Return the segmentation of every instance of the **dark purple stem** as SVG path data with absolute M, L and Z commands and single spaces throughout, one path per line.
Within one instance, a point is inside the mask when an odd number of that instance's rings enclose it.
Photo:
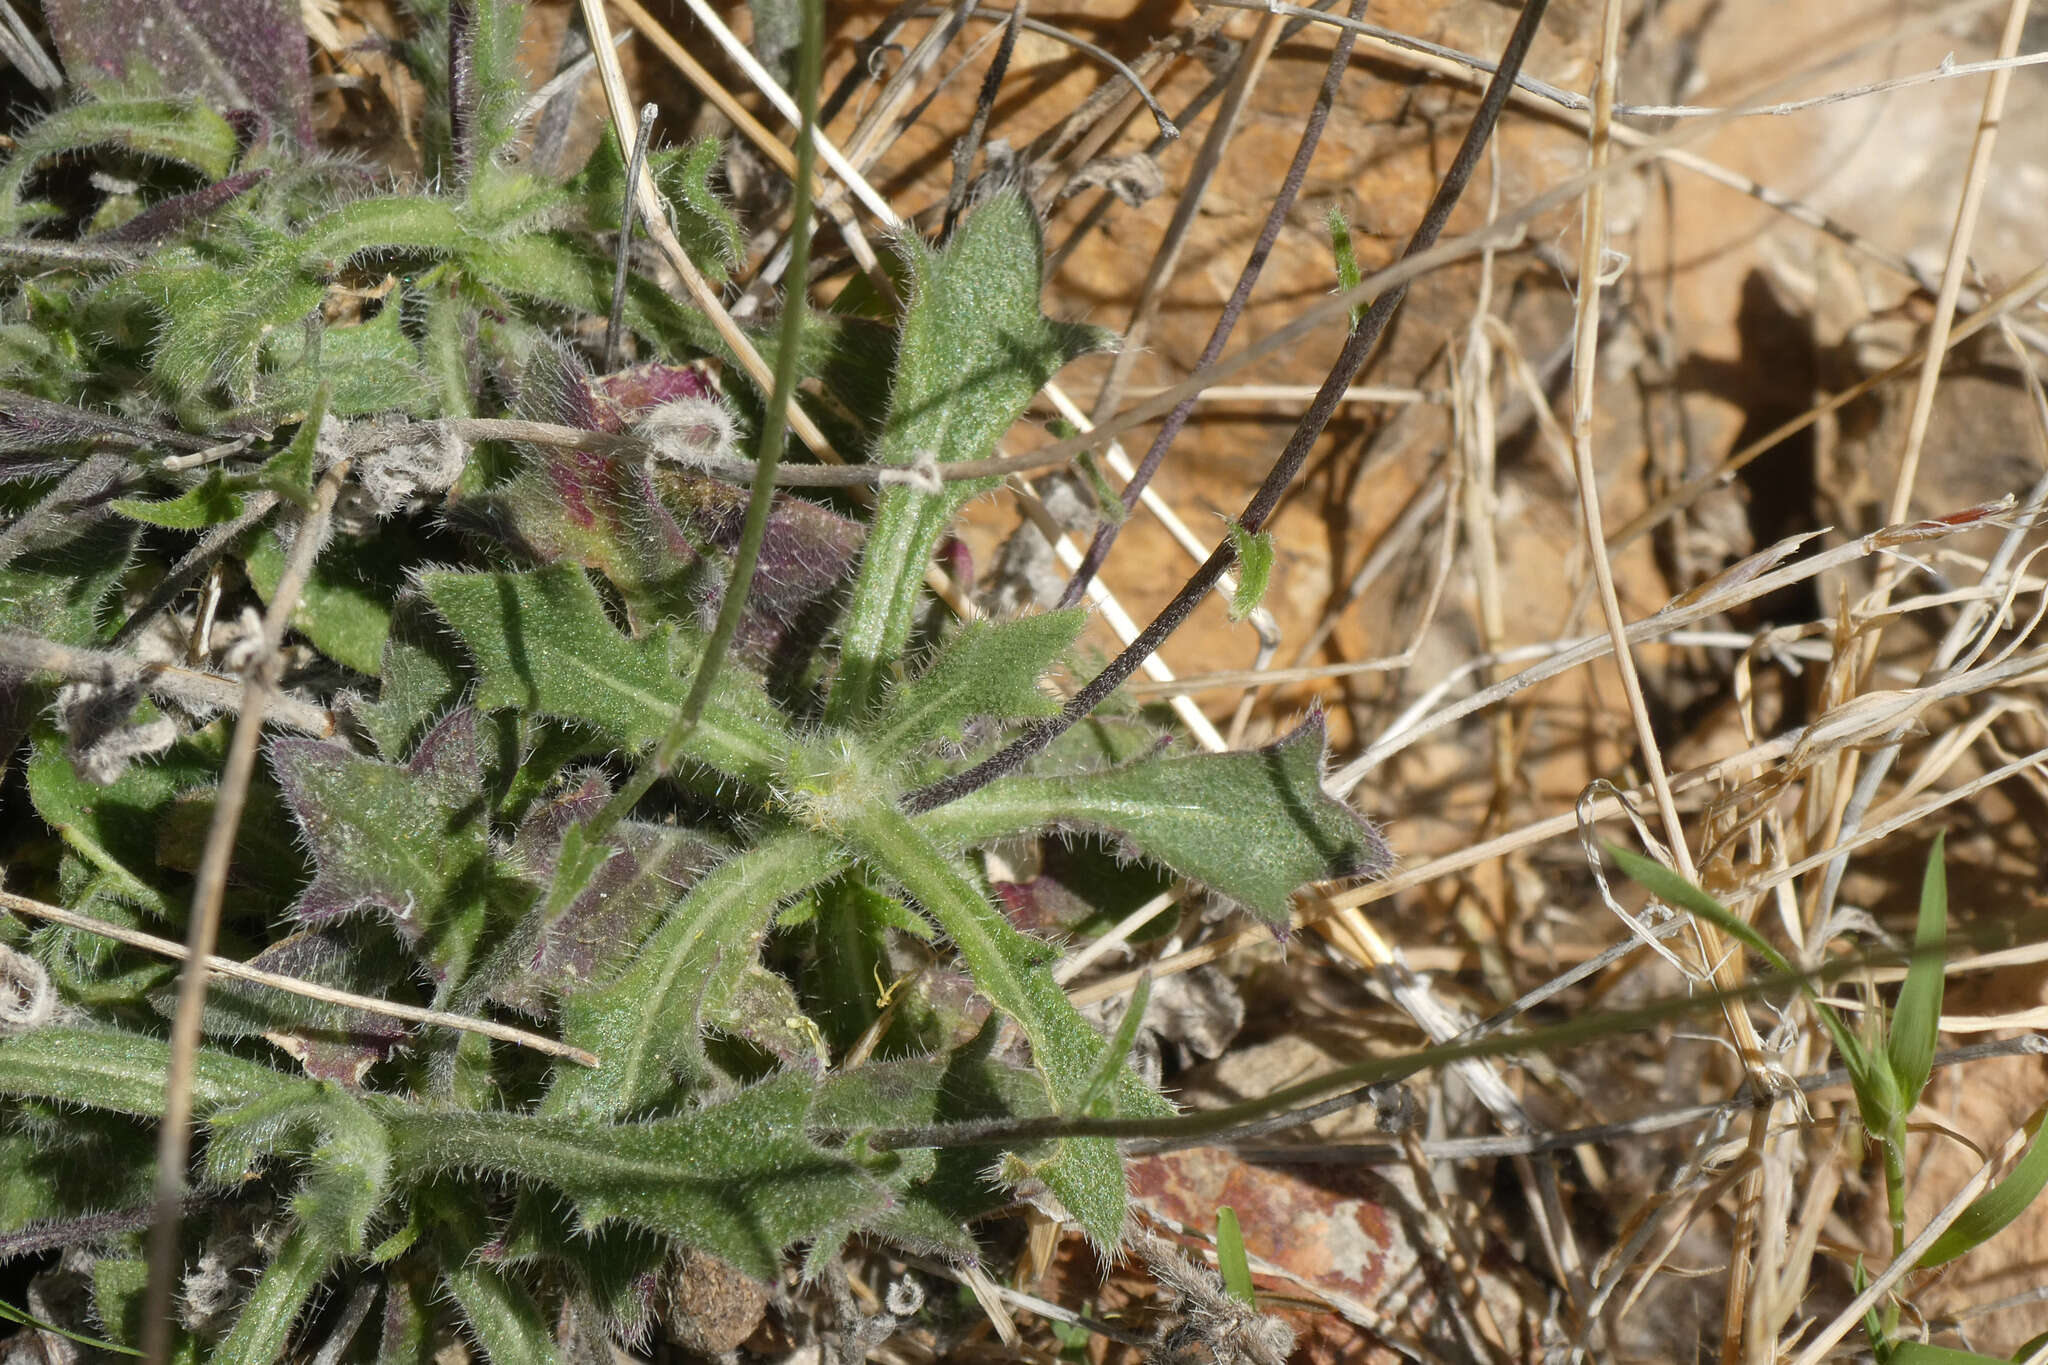
M 956 800 L 1015 770 L 1090 713 L 1168 639 L 1236 561 L 1234 539 L 1226 537 L 1143 632 L 1055 716 L 1033 726 L 998 753 L 971 768 L 908 794 L 902 804 L 908 814 L 920 814 Z M 1237 521 L 1248 535 L 1262 530 L 1325 428 L 1347 388 L 1370 355 L 1408 289 L 1405 284 L 1379 294 L 1350 333 L 1336 361 L 1279 458 Z M 1403 255 L 1412 256 L 1433 246 L 1472 176 L 1536 34 L 1549 0 L 1527 0 L 1457 153 Z
M 1348 65 L 1355 38 L 1354 29 L 1339 29 L 1328 69 L 1285 178 L 1254 247 L 1195 367 L 1204 369 L 1218 360 L 1237 324 L 1304 181 Z M 1134 509 L 1198 401 L 1192 395 L 1171 411 L 1120 496 L 1126 514 Z M 1098 528 L 1082 560 L 1066 584 L 1057 606 L 1062 609 L 1077 604 L 1117 540 L 1124 519 L 1106 521 Z M 1362 21 L 1368 0 L 1351 0 L 1349 19 Z

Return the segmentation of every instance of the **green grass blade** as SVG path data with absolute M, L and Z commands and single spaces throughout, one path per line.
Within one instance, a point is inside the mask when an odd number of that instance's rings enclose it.
M 2044 1116 L 2048 1118 L 2048 1106 L 2036 1111 L 2024 1127 L 2030 1140 L 2026 1151 L 2006 1176 L 1972 1202 L 1923 1254 L 1918 1267 L 1923 1269 L 1939 1266 L 1985 1243 L 2020 1216 L 2048 1184 L 2048 1144 L 2041 1141 Z
M 1889 1026 L 1887 1054 L 1900 1089 L 1901 1117 L 1912 1110 L 1928 1080 L 1937 1043 L 1944 983 L 1945 942 L 1947 934 L 1947 893 L 1944 858 L 1944 836 L 1938 834 L 1929 855 L 1925 872 L 1912 957 Z
M 1225 1205 L 1217 1209 L 1217 1240 L 1219 1270 L 1227 1291 L 1232 1297 L 1249 1306 L 1256 1306 L 1256 1296 L 1239 1222 L 1232 1207 Z
M 1148 972 L 1141 976 L 1113 1035 L 1104 1047 L 1094 1072 L 1074 1105 L 1074 1113 L 1081 1115 L 1094 1114 L 1098 1101 L 1108 1094 L 1112 1083 L 1121 1073 L 1134 1045 L 1149 1002 L 1151 978 Z M 1106 1113 L 1111 1106 L 1103 1106 Z

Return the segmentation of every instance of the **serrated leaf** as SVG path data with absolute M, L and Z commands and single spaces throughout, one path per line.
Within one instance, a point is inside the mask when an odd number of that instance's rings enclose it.
M 46 0 L 44 12 L 68 78 L 92 90 L 148 76 L 222 110 L 255 109 L 307 148 L 313 144 L 305 31 L 297 8 L 286 0 L 173 0 L 137 6 L 98 0 Z
M 563 1038 L 600 1056 L 599 1069 L 559 1068 L 546 1103 L 547 1112 L 608 1117 L 640 1110 L 669 1087 L 676 1072 L 695 1085 L 710 1079 L 699 1036 L 703 1016 L 722 1004 L 756 956 L 758 941 L 778 905 L 844 869 L 845 858 L 834 841 L 804 830 L 784 829 L 766 834 L 754 846 L 707 873 L 636 951 L 627 969 L 608 985 L 568 996 L 562 1010 Z
M 481 670 L 475 702 L 484 709 L 513 707 L 588 724 L 621 748 L 638 751 L 664 736 L 688 692 L 698 650 L 695 637 L 665 624 L 642 639 L 629 639 L 614 628 L 581 568 L 564 566 L 527 573 L 499 574 L 432 573 L 421 576 L 421 590 L 459 635 Z M 687 758 L 749 783 L 765 787 L 779 776 L 790 747 L 782 718 L 757 685 L 730 666 L 724 668 L 684 753 Z
M 741 257 L 743 242 L 738 222 L 711 186 L 710 179 L 717 169 L 724 151 L 717 138 L 703 138 L 681 147 L 649 150 L 648 167 L 659 191 L 673 209 L 670 221 L 691 259 L 711 280 L 722 281 Z M 626 162 L 620 150 L 615 130 L 607 126 L 585 165 L 568 187 L 586 204 L 587 226 L 598 233 L 618 231 L 626 193 Z
M 130 498 L 113 499 L 108 505 L 113 511 L 134 521 L 171 529 L 193 530 L 234 520 L 243 514 L 243 500 L 220 470 L 215 469 L 179 496 L 166 500 L 152 501 Z
M 466 687 L 461 652 L 420 597 L 410 593 L 400 596 L 391 607 L 391 626 L 378 667 L 369 673 L 380 681 L 375 700 L 349 699 L 348 710 L 358 719 L 383 756 L 393 760 L 414 749 L 418 737 L 433 719 L 452 711 Z
M 928 457 L 941 465 L 986 456 L 1052 374 L 1077 355 L 1104 347 L 1109 335 L 1093 328 L 1052 322 L 1040 312 L 1043 257 L 1041 228 L 1028 199 L 1012 189 L 989 199 L 967 218 L 941 253 L 911 236 L 902 240 L 910 303 L 900 334 L 893 392 L 876 462 L 904 468 Z M 843 722 L 859 715 L 874 701 L 887 667 L 903 655 L 925 573 L 958 507 L 993 486 L 993 480 L 951 482 L 935 494 L 896 484 L 882 491 L 842 630 L 841 667 L 828 708 L 828 719 Z
M 490 994 L 494 1000 L 533 1015 L 544 1013 L 552 997 L 600 986 L 615 978 L 647 936 L 652 920 L 692 886 L 727 851 L 717 841 L 690 830 L 627 821 L 614 826 L 607 837 L 611 852 L 574 901 L 558 917 L 545 918 L 545 902 L 537 899 L 531 922 L 513 933 L 521 955 L 516 967 Z M 611 795 L 607 784 L 593 778 L 536 806 L 521 823 L 509 854 L 509 863 L 541 889 L 550 885 L 569 828 L 595 817 Z
M 1997 1184 L 1980 1194 L 1930 1246 L 1919 1261 L 1919 1268 L 1931 1268 L 1947 1263 L 1991 1239 L 2025 1212 L 2048 1184 L 2048 1144 L 2042 1141 L 2044 1119 L 2048 1119 L 2048 1107 L 2036 1111 L 2023 1126 L 2029 1141 L 2018 1161 Z
M 1311 881 L 1377 874 L 1392 858 L 1381 836 L 1363 816 L 1325 792 L 1320 782 L 1326 738 L 1319 711 L 1294 731 L 1263 749 L 1220 754 L 1146 758 L 1099 773 L 1072 776 L 1008 778 L 919 818 L 921 825 L 948 840 L 973 843 L 1035 831 L 1064 828 L 1099 832 L 1251 909 L 1269 923 L 1286 924 L 1292 892 Z
M 461 976 L 488 915 L 491 868 L 488 816 L 474 710 L 465 708 L 452 713 L 427 733 L 411 760 L 402 766 L 364 758 L 337 744 L 293 739 L 273 741 L 271 752 L 279 783 L 314 855 L 317 873 L 293 909 L 300 921 L 320 926 L 367 905 L 380 908 L 405 940 L 416 947 L 444 983 Z
M 859 1167 L 817 1145 L 806 1133 L 813 1078 L 789 1075 L 774 1077 L 728 1100 L 673 1118 L 615 1125 L 573 1118 L 504 1113 L 440 1113 L 409 1109 L 391 1119 L 397 1168 L 410 1173 L 484 1169 L 550 1185 L 575 1203 L 584 1225 L 595 1227 L 615 1219 L 677 1238 L 763 1280 L 775 1273 L 784 1247 L 887 1202 L 887 1191 Z
M 1936 835 L 1925 869 L 1912 957 L 1886 1032 L 1889 1067 L 1898 1084 L 1901 1120 L 1916 1106 L 1931 1073 L 1937 1044 L 1944 986 L 1947 928 L 1947 890 L 1944 859 L 1945 832 Z
M 1059 705 L 1039 687 L 1039 680 L 1073 644 L 1086 622 L 1085 609 L 1046 612 L 999 624 L 981 620 L 967 623 L 914 680 L 891 688 L 870 726 L 876 749 L 893 760 L 934 742 L 957 742 L 967 721 L 980 717 L 1008 720 L 1034 719 L 1055 713 Z

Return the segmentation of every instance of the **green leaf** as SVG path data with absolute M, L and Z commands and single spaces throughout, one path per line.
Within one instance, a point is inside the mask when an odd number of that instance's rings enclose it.
M 152 762 L 132 764 L 110 785 L 98 786 L 79 776 L 58 737 L 47 732 L 37 734 L 27 770 L 30 797 L 37 812 L 69 846 L 102 875 L 100 890 L 166 919 L 182 911 L 159 871 L 159 840 L 183 791 L 214 782 L 219 774 L 220 754 L 206 742 L 219 732 L 207 731 L 182 739 Z
M 1337 274 L 1339 291 L 1345 291 L 1356 287 L 1363 278 L 1357 256 L 1351 228 L 1341 208 L 1333 204 L 1326 218 L 1326 225 L 1331 235 Z M 1366 305 L 1361 301 L 1350 308 L 1350 324 L 1355 327 L 1365 311 Z
M 2037 1110 L 2023 1127 L 2029 1138 L 2027 1147 L 2012 1169 L 1995 1185 L 1976 1198 L 1934 1242 L 1919 1260 L 1919 1269 L 1932 1268 L 1947 1263 L 1991 1239 L 2021 1215 L 2048 1184 L 2048 1143 L 2042 1143 L 2041 1135 L 2048 1108 Z
M 189 165 L 211 180 L 219 180 L 229 173 L 239 144 L 234 129 L 220 116 L 193 99 L 116 99 L 91 100 L 50 114 L 16 136 L 12 155 L 0 170 L 0 210 L 15 227 L 54 211 L 45 206 L 23 206 L 20 198 L 27 181 L 45 159 L 111 146 L 157 160 Z
M 667 730 L 687 694 L 699 647 L 695 635 L 665 624 L 638 641 L 620 634 L 605 616 L 603 605 L 580 568 L 563 566 L 527 573 L 473 574 L 437 572 L 421 576 L 421 589 L 469 648 L 482 674 L 475 700 L 482 709 L 514 707 L 589 724 L 621 748 L 637 751 L 655 743 Z M 777 779 L 791 749 L 783 719 L 756 683 L 731 666 L 725 667 L 683 754 L 688 758 L 759 787 Z
M 142 523 L 178 530 L 193 530 L 234 520 L 244 514 L 243 500 L 220 470 L 214 469 L 204 479 L 173 499 L 154 501 L 126 498 L 112 500 L 108 505 L 116 513 Z
M 1075 1116 L 1114 1116 L 1114 1104 L 1097 1104 L 1109 1093 L 1112 1082 L 1123 1072 L 1135 1043 L 1150 999 L 1151 977 L 1148 971 L 1141 975 L 1113 1035 L 1103 1047 L 1095 1069 L 1075 1102 L 1072 1112 Z
M 443 1280 L 491 1365 L 554 1365 L 558 1359 L 544 1313 L 531 1294 L 505 1271 L 464 1257 L 444 1273 Z
M 1934 1346 L 1927 1343 L 1909 1341 L 1896 1343 L 1885 1365 L 2007 1365 L 2006 1359 L 1958 1349 Z M 2022 1354 L 2012 1357 L 2016 1361 L 2025 1360 L 2028 1356 Z
M 208 1354 L 209 1365 L 271 1365 L 284 1354 L 292 1328 L 336 1258 L 328 1244 L 309 1224 L 301 1223 L 293 1227 L 274 1258 L 258 1278 L 231 1332 Z
M 253 475 L 253 484 L 287 499 L 303 509 L 311 509 L 314 501 L 314 478 L 318 439 L 326 418 L 332 389 L 323 383 L 316 391 L 312 404 L 287 447 L 269 460 Z
M 275 740 L 270 751 L 283 793 L 298 820 L 319 871 L 293 909 L 303 923 L 324 924 L 370 904 L 383 910 L 403 938 L 423 955 L 444 983 L 461 977 L 489 914 L 491 850 L 475 711 L 466 708 L 450 714 L 423 738 L 413 758 L 403 766 L 362 757 L 334 743 L 296 739 Z
M 767 834 L 754 847 L 711 870 L 673 909 L 632 958 L 630 966 L 610 984 L 569 995 L 563 1006 L 563 1038 L 600 1056 L 600 1068 L 559 1067 L 546 1112 L 612 1116 L 641 1109 L 667 1089 L 676 1071 L 699 1085 L 709 1078 L 699 1039 L 700 1020 L 728 996 L 757 955 L 759 939 L 778 905 L 842 871 L 846 860 L 834 841 L 808 831 L 787 828 Z
M 1274 541 L 1270 531 L 1248 534 L 1239 524 L 1232 522 L 1229 533 L 1239 561 L 1239 580 L 1227 615 L 1232 623 L 1243 621 L 1259 608 L 1267 592 L 1275 555 Z
M 765 1281 L 775 1273 L 783 1249 L 836 1223 L 885 1206 L 888 1192 L 857 1166 L 820 1147 L 806 1135 L 814 1079 L 784 1073 L 725 1100 L 678 1117 L 623 1124 L 499 1112 L 434 1112 L 409 1107 L 390 1115 L 396 1167 L 410 1175 L 446 1170 L 488 1170 L 550 1185 L 573 1201 L 585 1226 L 594 1228 L 615 1219 L 677 1238 Z
M 965 221 L 942 252 L 934 252 L 913 236 L 901 240 L 910 302 L 898 342 L 896 375 L 889 414 L 876 457 L 877 463 L 906 468 L 927 457 L 942 465 L 986 456 L 1052 374 L 1077 355 L 1103 348 L 1110 338 L 1098 329 L 1052 322 L 1040 312 L 1043 257 L 1041 227 L 1027 199 L 1012 189 L 985 202 Z M 867 710 L 908 641 L 923 578 L 958 507 L 993 486 L 993 480 L 951 482 L 932 494 L 899 483 L 882 491 L 842 631 L 841 668 L 828 705 L 827 719 L 843 723 Z
M 401 531 L 382 527 L 375 536 L 337 543 L 321 553 L 305 583 L 290 625 L 330 659 L 366 676 L 380 676 L 393 617 L 392 603 L 404 586 L 404 565 L 398 560 L 407 542 Z M 272 535 L 260 535 L 243 559 L 244 568 L 262 600 L 268 605 L 282 576 L 286 556 Z
M 1088 1089 L 1103 1050 L 1099 1037 L 1074 1008 L 1050 971 L 1047 946 L 1018 932 L 907 817 L 891 804 L 871 801 L 847 811 L 845 833 L 855 852 L 878 874 L 897 883 L 952 940 L 967 963 L 978 989 L 1023 1029 L 1058 1111 L 1069 1114 Z M 1113 1141 L 1080 1138 L 1057 1143 L 1052 1157 L 1031 1167 L 1098 1246 L 1113 1247 L 1122 1241 L 1127 1205 L 1123 1163 Z M 1169 1114 L 1172 1107 L 1126 1068 L 1119 1073 L 1113 1100 L 1117 1112 L 1131 1116 Z
M 0 1094 L 50 1100 L 155 1120 L 163 1114 L 170 1048 L 161 1039 L 107 1029 L 51 1026 L 0 1040 Z M 192 1090 L 194 1112 L 203 1119 L 224 1107 L 276 1088 L 288 1091 L 311 1084 L 265 1066 L 203 1048 L 197 1054 Z
M 1793 979 L 1798 990 L 1806 996 L 1844 1061 L 1856 1092 L 1867 1129 L 1878 1134 L 1889 1133 L 1896 1104 L 1887 1107 L 1880 1090 L 1886 1081 L 1896 1084 L 1886 1059 L 1873 1055 L 1830 1007 L 1820 1000 L 1810 981 L 1798 971 L 1752 927 L 1698 887 L 1656 861 L 1607 841 L 1602 845 L 1626 875 L 1669 904 L 1696 914 L 1761 956 L 1774 970 Z
M 1937 1045 L 1943 992 L 1947 929 L 1947 891 L 1944 860 L 1944 834 L 1938 833 L 1931 848 L 1924 876 L 1912 957 L 1889 1024 L 1887 1050 L 1890 1068 L 1898 1083 L 1901 1120 L 1912 1111 L 1928 1081 Z
M 1217 1232 L 1218 1268 L 1228 1293 L 1247 1307 L 1256 1307 L 1256 1293 L 1249 1266 L 1239 1221 L 1232 1207 L 1225 1205 L 1217 1208 Z
M 429 722 L 454 709 L 467 684 L 460 650 L 418 595 L 401 595 L 391 606 L 391 626 L 378 666 L 367 673 L 380 681 L 375 701 L 351 701 L 350 709 L 385 757 L 395 759 L 411 751 Z
M 130 565 L 140 528 L 108 518 L 99 520 L 73 536 L 55 544 L 31 548 L 0 569 L 0 628 L 33 631 L 37 636 L 63 644 L 86 645 L 99 640 L 102 609 Z
M 266 1161 L 302 1158 L 308 1175 L 293 1201 L 293 1212 L 319 1243 L 353 1255 L 366 1249 L 368 1228 L 382 1207 L 392 1180 L 390 1139 L 380 1118 L 346 1090 L 331 1082 L 319 1082 L 261 1095 L 212 1115 L 205 1158 L 210 1182 L 231 1189 L 254 1177 Z
M 969 621 L 913 681 L 893 686 L 870 723 L 876 749 L 893 761 L 931 743 L 958 742 L 966 722 L 982 716 L 1003 720 L 1033 719 L 1057 713 L 1058 703 L 1041 689 L 1038 681 L 1072 645 L 1087 622 L 1084 608 L 1046 612 L 1003 623 Z
M 471 244 L 460 259 L 460 267 L 468 278 L 514 298 L 538 301 L 574 313 L 601 317 L 609 313 L 614 269 L 611 258 L 567 233 L 527 232 L 506 241 Z M 701 314 L 680 305 L 650 280 L 629 275 L 625 311 L 626 325 L 673 357 L 697 354 L 727 355 L 725 346 Z M 772 365 L 772 344 L 764 347 L 756 336 L 756 345 Z
M 1096 774 L 1006 778 L 919 818 L 921 826 L 947 841 L 972 844 L 1048 829 L 1101 832 L 1252 910 L 1271 924 L 1287 922 L 1292 892 L 1310 881 L 1375 874 L 1387 868 L 1391 856 L 1376 830 L 1355 810 L 1322 790 L 1321 771 L 1326 740 L 1319 711 L 1290 734 L 1259 750 L 1143 759 Z

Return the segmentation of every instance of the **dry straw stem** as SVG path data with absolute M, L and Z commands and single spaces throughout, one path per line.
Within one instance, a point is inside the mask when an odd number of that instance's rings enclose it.
M 213 672 L 140 659 L 120 652 L 66 646 L 17 632 L 0 632 L 0 660 L 10 667 L 62 677 L 68 681 L 88 682 L 120 687 L 138 684 L 150 695 L 198 712 L 240 712 L 247 693 L 241 680 Z M 331 710 L 281 694 L 272 697 L 266 707 L 265 721 L 317 738 L 333 737 L 337 723 Z
M 1485 227 L 1400 259 L 1353 286 L 1336 292 L 1237 353 L 1196 370 L 1183 381 L 1104 419 L 1094 431 L 1048 444 L 1030 457 L 1032 469 L 1056 468 L 1082 450 L 1095 449 L 1113 437 L 1165 414 L 1185 399 L 1278 355 L 1294 351 L 1308 335 L 1348 319 L 1350 308 L 1442 267 L 1473 255 L 1487 247 L 1511 243 L 1533 221 L 1551 211 L 1576 202 L 1595 179 L 1611 180 L 1701 139 L 1740 115 L 1739 108 L 1680 124 L 1661 137 L 1648 139 L 1625 155 L 1612 158 L 1600 169 L 1568 177 Z M 1834 60 L 1849 61 L 1889 49 L 1920 31 L 1946 24 L 1987 7 L 1989 0 L 1965 0 L 1900 27 Z M 1770 84 L 1760 95 L 1768 95 L 1807 76 L 1803 71 Z
M 600 1065 L 597 1056 L 543 1035 L 487 1020 L 402 1004 L 337 989 L 253 967 L 232 959 L 210 954 L 204 963 L 209 972 L 303 997 L 409 1022 L 478 1034 L 592 1067 Z M 189 959 L 189 950 L 180 943 L 72 912 L 0 889 L 0 908 L 112 940 L 181 962 Z
M 908 230 L 908 224 L 821 132 L 816 139 L 822 157 L 857 198 L 893 230 Z M 1071 570 L 1080 562 L 1080 555 L 1035 495 L 1022 486 L 1013 488 L 1023 508 Z M 1015 474 L 1027 468 L 1046 469 L 1025 459 L 1000 457 L 948 465 L 941 478 L 973 478 Z M 1190 698 L 1174 697 L 1172 708 L 1206 749 L 1216 752 L 1229 747 L 1221 734 Z M 1137 636 L 1138 626 L 1106 587 L 1091 592 L 1091 598 L 1126 646 Z M 739 65 L 759 91 L 786 117 L 794 118 L 794 107 L 787 94 L 749 54 Z M 1163 501 L 1154 497 L 1144 503 L 1194 558 L 1205 558 L 1209 552 Z M 1058 385 L 1048 383 L 1045 394 L 1066 417 L 1086 432 L 1090 424 Z M 707 11 L 696 10 L 697 16 L 727 49 L 745 50 L 716 17 Z M 1154 656 L 1145 663 L 1147 674 L 1159 682 L 1171 682 L 1174 675 L 1168 664 Z M 1131 468 L 1123 452 L 1112 443 L 1106 460 L 1121 476 L 1129 479 Z M 971 603 L 942 591 L 941 595 L 963 615 L 972 615 Z M 935 568 L 927 582 L 952 586 Z M 759 136 L 775 142 L 763 128 Z M 1262 617 L 1268 629 L 1272 618 Z
M 264 620 L 260 648 L 246 674 L 242 708 L 233 733 L 195 881 L 186 948 L 172 1028 L 164 1113 L 159 1126 L 154 1220 L 149 1241 L 148 1278 L 144 1301 L 143 1350 L 149 1365 L 163 1365 L 168 1359 L 172 1321 L 171 1305 L 178 1269 L 178 1231 L 191 1138 L 192 1088 L 213 950 L 236 836 L 254 773 L 264 714 L 276 690 L 280 646 L 317 556 L 327 541 L 334 505 L 351 465 L 347 458 L 336 463 L 315 487 L 312 506 L 301 520 Z

